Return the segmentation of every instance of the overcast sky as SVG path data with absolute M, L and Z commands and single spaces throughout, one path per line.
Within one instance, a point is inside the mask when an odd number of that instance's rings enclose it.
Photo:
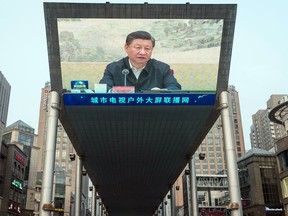
M 109 3 L 183 3 L 190 2 L 191 4 L 202 3 L 232 3 L 238 5 L 232 57 L 231 62 L 229 84 L 235 86 L 240 96 L 240 102 L 244 133 L 246 150 L 250 149 L 249 133 L 252 122 L 252 116 L 257 110 L 266 108 L 266 103 L 271 94 L 287 94 L 288 82 L 288 75 L 287 71 L 288 65 L 288 30 L 287 25 L 288 17 L 287 13 L 288 9 L 288 0 L 267 1 L 248 0 L 236 1 L 208 1 L 163 0 L 153 1 L 140 1 L 136 0 L 132 1 L 115 1 Z M 43 7 L 43 1 L 39 0 L 28 0 L 30 1 L 16 0 L 11 1 L 7 0 L 1 2 L 0 11 L 0 70 L 12 87 L 9 108 L 7 126 L 19 120 L 21 120 L 33 127 L 37 133 L 39 113 L 41 88 L 44 87 L 46 81 L 50 80 L 48 64 L 46 37 Z M 107 1 L 68 1 L 64 0 L 60 1 L 44 1 L 47 2 L 68 2 L 91 3 L 104 3 Z

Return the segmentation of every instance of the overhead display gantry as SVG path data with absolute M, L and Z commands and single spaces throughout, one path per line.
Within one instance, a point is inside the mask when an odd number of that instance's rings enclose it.
M 108 3 L 103 4 L 93 3 L 44 3 L 51 85 L 51 90 L 57 92 L 60 97 L 59 118 L 86 170 L 110 215 L 152 215 L 174 183 L 220 114 L 219 107 L 219 97 L 222 91 L 227 91 L 237 6 L 233 4 L 116 4 Z M 107 64 L 125 56 L 123 48 L 126 36 L 137 29 L 150 32 L 156 40 L 152 58 L 168 63 L 173 70 L 173 74 L 183 88 L 179 91 L 145 91 L 134 93 L 97 93 L 97 85 L 103 74 Z M 85 88 L 75 89 L 75 86 L 83 85 Z

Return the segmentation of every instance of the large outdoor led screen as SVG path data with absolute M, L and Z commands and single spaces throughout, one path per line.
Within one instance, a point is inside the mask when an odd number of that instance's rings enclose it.
M 127 35 L 134 31 L 141 30 L 148 31 L 156 40 L 156 44 L 152 54 L 152 58 L 165 62 L 174 70 L 174 75 L 182 87 L 182 90 L 199 91 L 216 91 L 223 26 L 223 19 L 138 19 L 84 18 L 57 18 L 62 82 L 63 89 L 71 90 L 71 80 L 88 80 L 90 89 L 94 91 L 94 84 L 99 82 L 108 63 L 118 60 L 126 56 L 124 49 L 125 40 Z

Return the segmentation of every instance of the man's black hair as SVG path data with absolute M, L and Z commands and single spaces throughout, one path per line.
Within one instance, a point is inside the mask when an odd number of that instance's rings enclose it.
M 130 33 L 126 38 L 126 44 L 129 45 L 131 44 L 134 39 L 140 39 L 147 40 L 151 40 L 152 42 L 153 48 L 155 45 L 155 41 L 154 37 L 151 36 L 151 34 L 145 31 L 137 31 Z

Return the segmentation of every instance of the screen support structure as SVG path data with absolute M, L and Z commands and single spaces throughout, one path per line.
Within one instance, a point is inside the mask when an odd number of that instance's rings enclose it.
M 82 158 L 79 156 L 78 155 L 77 164 L 76 178 L 75 189 L 75 216 L 80 216 L 81 214 L 81 200 L 82 194 L 81 196 L 82 188 L 82 171 L 83 167 Z
M 195 155 L 194 155 L 190 157 L 189 166 L 190 174 L 189 172 L 190 181 L 190 185 L 191 203 L 192 209 L 189 210 L 189 214 L 191 211 L 191 216 L 197 216 L 199 213 L 197 194 L 197 190 L 196 175 Z
M 52 211 L 54 211 L 54 208 L 52 204 L 53 181 L 54 170 L 55 152 L 56 147 L 57 129 L 59 113 L 60 108 L 59 105 L 60 98 L 58 93 L 55 90 L 50 93 L 50 100 L 48 118 L 47 134 L 46 147 L 44 152 L 45 158 L 43 170 L 43 176 L 41 194 L 40 209 L 40 216 L 50 216 Z
M 92 187 L 92 203 L 91 212 L 91 216 L 96 216 L 97 204 L 96 198 L 97 196 L 96 187 L 94 184 Z
M 224 139 L 224 148 L 226 157 L 227 173 L 228 182 L 228 186 L 230 197 L 230 203 L 228 206 L 231 212 L 231 216 L 242 216 L 242 208 L 240 188 L 237 163 L 236 157 L 235 146 L 233 138 L 232 128 L 231 117 L 229 113 L 228 100 L 228 91 L 223 91 L 220 95 L 220 106 L 222 123 Z
M 171 187 L 170 191 L 170 195 L 171 209 L 171 216 L 176 216 L 176 209 L 175 196 L 176 198 L 175 189 L 175 182 Z

